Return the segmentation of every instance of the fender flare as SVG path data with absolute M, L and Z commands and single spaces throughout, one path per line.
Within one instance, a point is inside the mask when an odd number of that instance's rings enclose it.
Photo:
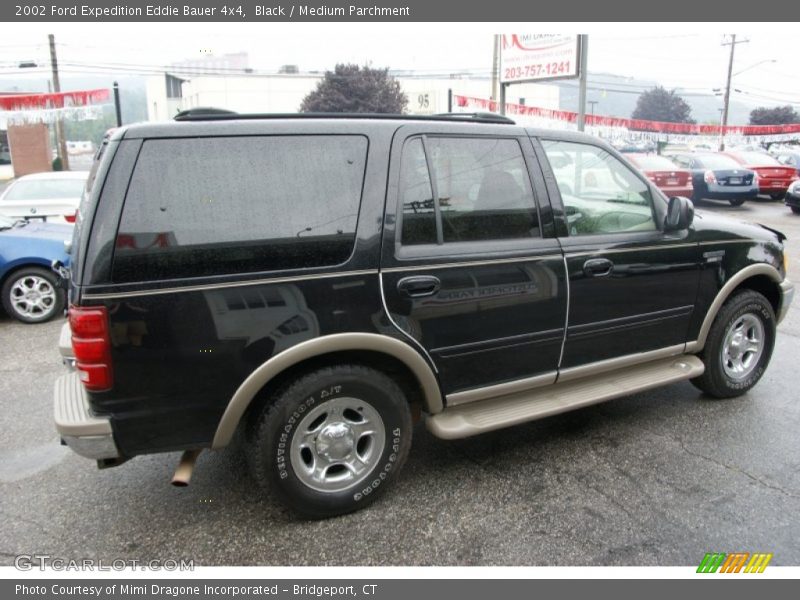
M 212 449 L 221 449 L 229 444 L 242 417 L 256 395 L 268 382 L 288 368 L 310 358 L 341 351 L 373 351 L 393 357 L 408 367 L 419 383 L 427 412 L 434 414 L 443 411 L 443 401 L 437 378 L 426 360 L 410 345 L 392 337 L 370 333 L 343 333 L 324 336 L 300 343 L 271 358 L 252 372 L 238 388 L 229 402 L 219 423 L 212 444 Z
M 749 265 L 733 274 L 718 292 L 707 312 L 695 341 L 686 343 L 685 353 L 696 353 L 703 350 L 711 326 L 723 304 L 738 286 L 748 279 L 756 276 L 765 275 L 777 285 L 784 281 L 779 272 L 774 266 L 764 263 Z

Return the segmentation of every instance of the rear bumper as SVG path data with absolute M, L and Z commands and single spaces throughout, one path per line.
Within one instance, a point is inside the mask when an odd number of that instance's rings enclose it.
M 671 197 L 680 196 L 690 198 L 692 197 L 694 191 L 693 187 L 670 187 L 664 186 L 659 188 L 667 197 Z
M 63 442 L 78 454 L 87 458 L 99 460 L 119 458 L 120 454 L 115 443 L 109 418 L 94 416 L 90 410 L 86 393 L 77 372 L 70 372 L 58 378 L 54 388 L 54 419 L 56 428 Z
M 794 207 L 800 207 L 800 195 L 796 195 L 788 192 L 784 198 L 784 202 L 787 206 Z
M 786 315 L 794 297 L 795 288 L 791 281 L 784 279 L 784 281 L 779 284 L 781 294 L 779 308 L 777 316 L 777 322 L 780 323 Z
M 739 199 L 753 199 L 757 198 L 759 191 L 758 187 L 754 186 L 750 187 L 744 186 L 712 186 L 710 185 L 707 192 L 701 195 L 705 198 L 718 200 Z

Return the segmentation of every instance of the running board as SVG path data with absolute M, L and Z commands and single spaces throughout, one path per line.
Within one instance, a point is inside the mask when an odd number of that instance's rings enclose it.
M 445 408 L 443 412 L 430 416 L 426 420 L 427 429 L 436 436 L 443 439 L 458 439 L 546 417 L 630 394 L 699 376 L 705 371 L 704 363 L 694 355 L 681 355 L 624 368 L 602 374 L 529 390 L 461 406 Z

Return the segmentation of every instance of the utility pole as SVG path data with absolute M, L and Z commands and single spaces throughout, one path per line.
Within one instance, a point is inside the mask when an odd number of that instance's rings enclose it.
M 587 94 L 588 58 L 588 35 L 582 33 L 579 37 L 580 66 L 579 81 L 579 89 L 578 110 L 577 125 L 578 131 L 584 131 L 585 125 L 586 101 Z
M 500 50 L 500 34 L 494 34 L 493 55 L 492 78 L 492 86 L 491 97 L 493 101 L 498 101 L 498 89 L 500 65 L 500 58 L 499 54 Z
M 66 147 L 66 143 L 63 126 L 63 122 L 60 116 L 56 120 L 55 126 L 56 130 L 56 137 L 57 153 L 61 161 L 62 170 L 66 171 L 69 170 L 69 164 Z M 51 67 L 52 71 L 53 93 L 59 93 L 61 92 L 58 70 L 58 66 L 54 36 L 53 34 L 48 34 L 49 43 Z
M 122 125 L 121 107 L 119 85 L 117 81 L 113 81 L 113 92 L 115 108 L 116 124 L 117 127 L 121 127 Z M 451 110 L 451 90 L 448 90 L 448 112 L 452 111 Z
M 746 43 L 750 40 L 736 40 L 736 34 L 731 34 L 731 42 L 723 42 L 722 45 L 725 46 L 730 45 L 730 52 L 727 76 L 727 81 L 724 95 L 719 150 L 722 151 L 725 149 L 725 129 L 728 124 L 729 109 L 731 85 L 733 73 L 734 56 L 736 44 Z
M 586 102 L 590 105 L 591 105 L 591 116 L 594 116 L 595 112 L 595 105 L 596 105 L 600 102 L 595 100 L 594 100 Z

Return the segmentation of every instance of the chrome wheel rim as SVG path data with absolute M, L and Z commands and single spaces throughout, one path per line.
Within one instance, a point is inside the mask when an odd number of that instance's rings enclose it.
M 355 398 L 343 397 L 333 399 L 316 406 L 300 421 L 292 439 L 290 460 L 295 473 L 302 483 L 315 490 L 328 493 L 343 491 L 357 485 L 366 479 L 380 459 L 385 447 L 385 432 L 383 422 L 378 411 L 367 402 Z
M 15 312 L 20 316 L 31 319 L 42 319 L 47 317 L 54 309 L 56 305 L 56 290 L 50 282 L 41 276 L 33 275 L 26 275 L 15 281 L 11 287 L 10 294 L 10 302 Z
M 721 353 L 722 368 L 728 377 L 737 381 L 747 378 L 754 370 L 759 362 L 764 350 L 765 342 L 765 328 L 760 318 L 751 313 L 745 313 L 734 320 L 728 328 L 725 335 Z

